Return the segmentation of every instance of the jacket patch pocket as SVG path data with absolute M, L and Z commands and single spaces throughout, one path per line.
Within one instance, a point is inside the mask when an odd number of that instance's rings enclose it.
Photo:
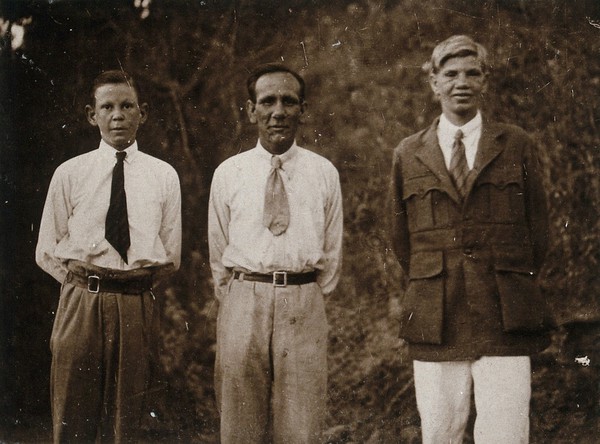
M 400 337 L 411 343 L 419 343 L 442 344 L 444 290 L 443 265 L 443 252 L 417 252 L 410 257 L 409 284 L 403 296 L 401 304 L 400 327 Z
M 524 191 L 523 178 L 521 174 L 521 170 L 517 168 L 493 170 L 479 180 L 479 186 L 484 187 L 488 189 L 489 197 L 490 213 L 494 220 L 501 222 L 515 222 L 524 218 Z
M 531 331 L 539 331 L 544 329 L 544 322 L 546 318 L 546 312 L 545 303 L 539 287 L 536 282 L 536 275 L 533 265 L 532 256 L 526 247 L 516 248 L 509 249 L 503 248 L 494 249 L 494 264 L 497 287 L 501 306 L 503 327 L 506 332 Z
M 408 178 L 403 185 L 403 198 L 406 203 L 409 225 L 409 230 L 420 230 L 434 227 L 434 220 L 432 198 L 432 193 L 440 189 L 439 181 L 435 176 L 427 176 Z

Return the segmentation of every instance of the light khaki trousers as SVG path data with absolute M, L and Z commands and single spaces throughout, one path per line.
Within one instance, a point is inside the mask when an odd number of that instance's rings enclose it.
M 221 443 L 315 443 L 320 442 L 321 429 L 327 401 L 327 337 L 328 329 L 322 293 L 317 283 L 276 287 L 269 283 L 232 280 L 227 293 L 220 302 L 217 325 L 217 353 L 215 367 L 215 383 L 217 402 L 221 417 Z
M 417 404 L 421 419 L 423 444 L 453 444 L 462 443 L 470 411 L 472 389 L 473 390 L 477 415 L 474 428 L 474 442 L 480 444 L 523 444 L 529 442 L 529 406 L 531 394 L 531 377 L 530 358 L 525 356 L 483 357 L 475 361 L 439 362 L 414 361 L 414 376 Z

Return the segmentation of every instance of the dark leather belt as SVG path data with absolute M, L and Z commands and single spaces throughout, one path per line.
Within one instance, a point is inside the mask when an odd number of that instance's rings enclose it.
M 252 281 L 270 283 L 274 286 L 279 287 L 284 287 L 288 285 L 301 285 L 316 282 L 317 274 L 315 271 L 303 273 L 290 273 L 283 271 L 277 271 L 269 274 L 251 273 L 247 273 L 236 271 L 234 271 L 234 279 L 239 279 L 248 281 Z
M 95 274 L 80 275 L 69 271 L 67 278 L 67 282 L 86 289 L 91 293 L 98 293 L 102 292 L 128 294 L 137 295 L 152 289 L 152 275 L 129 278 L 118 277 L 118 278 L 107 275 Z

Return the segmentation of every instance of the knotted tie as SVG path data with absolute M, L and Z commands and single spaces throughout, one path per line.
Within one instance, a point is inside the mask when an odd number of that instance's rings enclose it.
M 469 171 L 465 153 L 465 147 L 462 141 L 463 133 L 459 128 L 455 135 L 455 140 L 452 149 L 450 165 L 449 170 L 457 190 L 461 198 L 465 198 L 466 188 L 466 182 Z
M 281 169 L 282 163 L 280 157 L 276 156 L 272 156 L 271 161 L 272 168 L 267 181 L 265 196 L 263 218 L 263 225 L 268 228 L 276 237 L 285 232 L 289 224 L 290 216 L 288 200 L 281 174 Z
M 116 153 L 117 162 L 113 170 L 110 203 L 105 224 L 105 237 L 120 255 L 126 263 L 128 262 L 127 255 L 127 251 L 130 245 L 130 237 L 128 221 L 126 196 L 124 185 L 124 160 L 127 154 L 126 152 L 120 151 Z

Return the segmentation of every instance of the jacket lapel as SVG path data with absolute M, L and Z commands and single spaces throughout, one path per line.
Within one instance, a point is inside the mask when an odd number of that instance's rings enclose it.
M 484 121 L 482 127 L 482 132 L 478 147 L 473 169 L 472 170 L 467 178 L 466 187 L 466 194 L 465 199 L 466 201 L 471 192 L 474 185 L 481 173 L 503 150 L 504 146 L 498 142 L 498 138 L 502 134 L 503 130 L 494 125 L 488 123 Z
M 442 190 L 448 194 L 456 203 L 460 204 L 461 200 L 447 170 L 442 152 L 439 146 L 436 130 L 439 122 L 439 118 L 437 118 L 426 132 L 422 135 L 422 145 L 416 151 L 415 155 L 427 168 L 431 170 L 440 181 Z

